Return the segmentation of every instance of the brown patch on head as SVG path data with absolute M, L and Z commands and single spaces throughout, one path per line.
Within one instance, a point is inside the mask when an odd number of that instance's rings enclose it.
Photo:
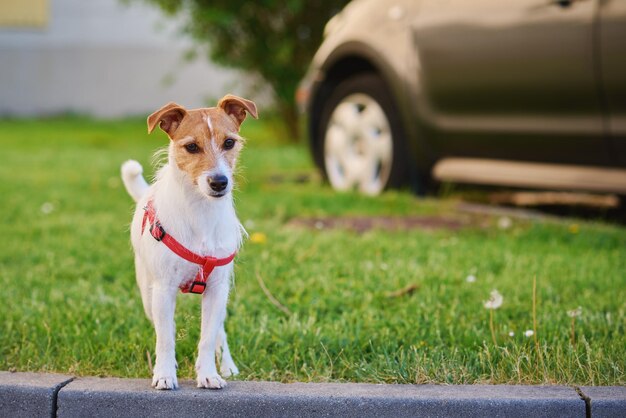
M 160 127 L 167 133 L 171 140 L 170 153 L 180 170 L 186 172 L 195 184 L 201 175 L 222 168 L 220 164 L 228 166 L 230 173 L 220 173 L 228 176 L 234 169 L 239 154 L 243 145 L 243 140 L 238 134 L 241 123 L 245 117 L 245 110 L 249 111 L 256 119 L 256 107 L 253 102 L 230 95 L 226 95 L 219 103 L 218 107 L 187 110 L 178 105 L 171 103 L 163 107 L 148 118 L 149 132 L 160 122 Z

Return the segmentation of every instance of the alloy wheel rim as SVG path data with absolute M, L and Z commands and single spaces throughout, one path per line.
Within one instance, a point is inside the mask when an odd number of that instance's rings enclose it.
M 331 115 L 324 138 L 324 152 L 326 171 L 332 187 L 338 190 L 357 190 L 365 194 L 376 195 L 383 191 L 388 181 L 392 163 L 393 142 L 389 120 L 381 107 L 375 99 L 363 93 L 357 93 L 345 97 L 336 107 Z

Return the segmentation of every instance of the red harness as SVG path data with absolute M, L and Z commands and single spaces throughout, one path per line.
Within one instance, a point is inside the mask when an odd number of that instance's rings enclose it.
M 157 218 L 152 200 L 150 200 L 144 208 L 145 211 L 142 223 L 142 235 L 148 220 L 150 227 L 150 232 L 154 239 L 163 243 L 173 252 L 182 258 L 190 262 L 200 265 L 199 271 L 193 280 L 186 282 L 179 287 L 183 293 L 189 293 L 202 294 L 206 287 L 206 283 L 209 276 L 215 267 L 228 265 L 236 256 L 236 252 L 225 258 L 217 258 L 209 256 L 201 256 L 191 251 L 186 248 L 174 238 L 166 232 Z

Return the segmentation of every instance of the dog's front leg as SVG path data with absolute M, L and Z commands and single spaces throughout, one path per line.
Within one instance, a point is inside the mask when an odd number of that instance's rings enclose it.
M 198 349 L 198 356 L 196 364 L 197 376 L 197 386 L 201 388 L 221 389 L 226 386 L 226 382 L 218 373 L 216 367 L 216 360 L 215 353 L 218 334 L 222 328 L 226 313 L 226 307 L 229 290 L 229 277 L 228 270 L 233 271 L 231 266 L 215 271 L 209 280 L 209 284 L 204 292 L 202 300 L 202 314 L 201 337 Z
M 177 291 L 178 289 L 165 286 L 155 285 L 152 291 L 152 317 L 156 333 L 156 359 L 153 377 L 152 386 L 158 389 L 174 389 L 178 387 L 176 372 L 175 343 L 175 326 L 174 317 Z

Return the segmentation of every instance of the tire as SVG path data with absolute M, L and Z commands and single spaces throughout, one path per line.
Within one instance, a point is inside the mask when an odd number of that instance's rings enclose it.
M 367 73 L 356 75 L 340 83 L 322 105 L 317 144 L 318 160 L 324 175 L 334 189 L 343 191 L 355 189 L 365 194 L 376 195 L 389 188 L 400 186 L 407 181 L 407 153 L 404 130 L 394 102 L 384 81 L 377 74 Z

